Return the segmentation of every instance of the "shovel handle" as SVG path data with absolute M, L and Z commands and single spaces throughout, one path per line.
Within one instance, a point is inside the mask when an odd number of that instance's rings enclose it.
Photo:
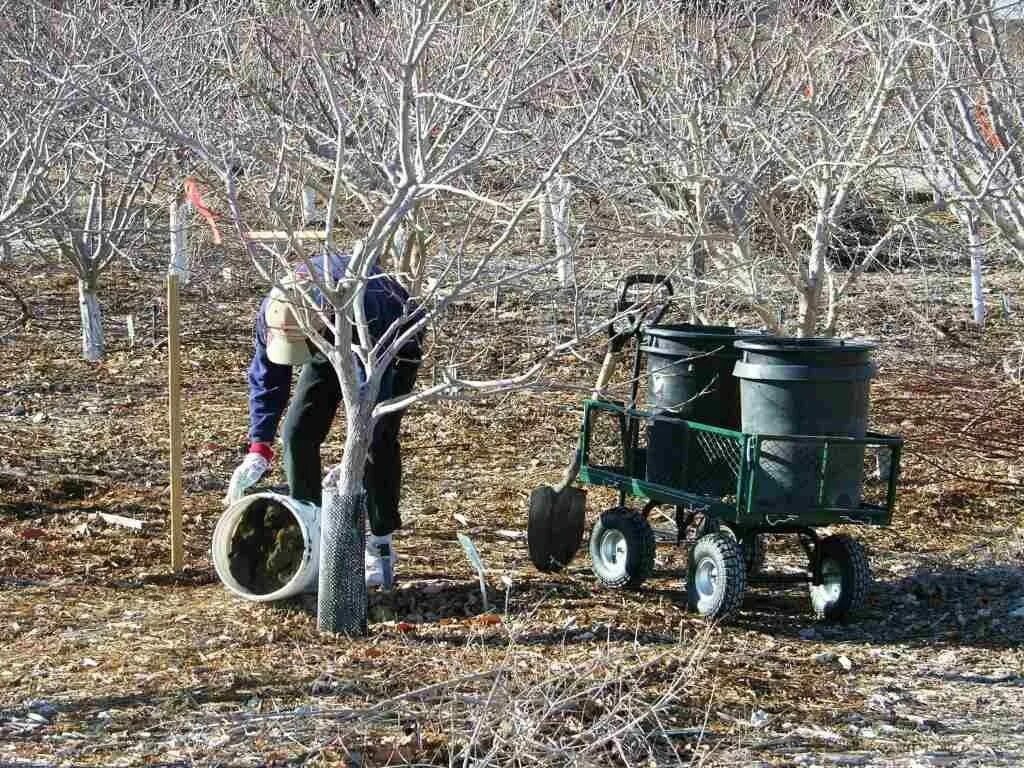
M 625 345 L 629 338 L 638 331 L 643 318 L 641 312 L 629 312 L 634 303 L 626 299 L 629 289 L 638 285 L 650 285 L 662 287 L 670 300 L 675 293 L 670 279 L 666 274 L 650 273 L 634 273 L 624 277 L 620 280 L 618 296 L 613 312 L 614 317 L 624 313 L 628 325 L 620 330 L 616 328 L 614 320 L 608 324 L 607 328 L 610 340 L 610 344 L 616 351 L 620 351 Z M 658 309 L 650 324 L 657 324 L 668 309 L 669 301 L 667 300 Z
M 609 345 L 604 357 L 601 368 L 591 395 L 592 399 L 598 399 L 609 381 L 622 356 L 621 350 L 614 350 L 611 344 Z
M 642 317 L 639 312 L 627 312 L 633 304 L 627 300 L 627 293 L 633 286 L 646 284 L 660 286 L 670 299 L 674 293 L 670 278 L 665 274 L 635 273 L 626 276 L 621 280 L 614 315 L 625 313 L 630 325 L 621 332 L 614 327 L 614 321 L 609 323 L 607 327 L 610 340 L 592 394 L 592 399 L 598 399 L 609 381 L 622 356 L 625 344 L 639 329 Z M 571 485 L 575 480 L 581 464 L 581 451 L 578 445 L 572 461 L 566 469 L 560 481 L 554 488 L 556 493 L 560 493 Z M 668 307 L 668 300 L 658 310 L 653 319 L 653 323 L 660 321 Z

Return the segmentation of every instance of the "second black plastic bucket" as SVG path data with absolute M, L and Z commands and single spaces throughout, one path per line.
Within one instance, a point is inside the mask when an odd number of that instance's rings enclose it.
M 743 356 L 733 370 L 739 381 L 743 432 L 765 435 L 798 435 L 864 437 L 868 426 L 870 381 L 877 371 L 870 357 L 875 345 L 867 341 L 826 338 L 796 338 L 760 337 L 735 343 Z M 861 500 L 864 454 L 863 446 L 832 446 L 828 453 L 827 466 L 823 468 L 820 446 L 787 441 L 763 441 L 755 501 L 760 510 L 798 512 L 818 506 L 848 508 L 857 507 Z M 825 495 L 819 499 L 819 489 L 824 483 Z
M 740 354 L 733 344 L 748 333 L 728 326 L 704 326 L 691 324 L 651 325 L 644 329 L 644 344 L 640 350 L 646 355 L 648 376 L 648 408 L 654 413 L 731 429 L 740 428 L 740 400 L 739 385 L 732 372 Z M 727 465 L 721 467 L 692 446 L 685 425 L 655 420 L 649 428 L 646 477 L 649 481 L 713 496 L 721 496 L 734 492 L 734 479 Z

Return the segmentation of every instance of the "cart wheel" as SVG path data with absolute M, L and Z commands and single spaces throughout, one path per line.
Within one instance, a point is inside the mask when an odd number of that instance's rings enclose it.
M 861 609 L 865 603 L 871 580 L 870 568 L 864 548 L 857 540 L 845 535 L 834 535 L 819 541 L 823 584 L 819 585 L 809 585 L 811 602 L 817 617 L 836 622 Z
M 763 569 L 766 558 L 766 548 L 764 536 L 759 534 L 748 534 L 745 541 L 740 543 L 740 548 L 742 552 L 747 574 L 752 575 L 758 573 Z M 720 528 L 739 542 L 736 532 L 730 527 L 724 525 Z
M 687 585 L 688 607 L 703 616 L 712 619 L 725 620 L 732 616 L 740 607 L 746 587 L 746 573 L 742 549 L 730 532 L 709 533 L 697 540 L 690 552 Z
M 593 572 L 602 585 L 613 588 L 626 586 L 637 587 L 653 573 L 655 553 L 655 541 L 653 531 L 647 520 L 638 512 L 625 508 L 613 508 L 603 513 L 591 532 L 589 547 Z

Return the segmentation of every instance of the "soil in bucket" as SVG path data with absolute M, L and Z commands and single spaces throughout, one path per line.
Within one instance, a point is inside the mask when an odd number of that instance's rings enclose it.
M 254 594 L 263 595 L 276 591 L 289 582 L 299 570 L 305 549 L 305 544 L 301 528 L 293 515 L 288 509 L 275 500 L 262 498 L 254 501 L 242 514 L 232 535 L 229 564 L 231 574 L 242 587 Z

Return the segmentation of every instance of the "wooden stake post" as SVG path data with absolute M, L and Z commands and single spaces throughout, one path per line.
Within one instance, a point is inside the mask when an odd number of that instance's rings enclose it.
M 181 383 L 180 352 L 179 275 L 173 269 L 168 273 L 167 282 L 168 361 L 169 398 L 168 407 L 170 439 L 170 521 L 171 543 L 171 567 L 174 572 L 179 572 L 183 566 L 182 495 L 183 488 L 182 473 Z

